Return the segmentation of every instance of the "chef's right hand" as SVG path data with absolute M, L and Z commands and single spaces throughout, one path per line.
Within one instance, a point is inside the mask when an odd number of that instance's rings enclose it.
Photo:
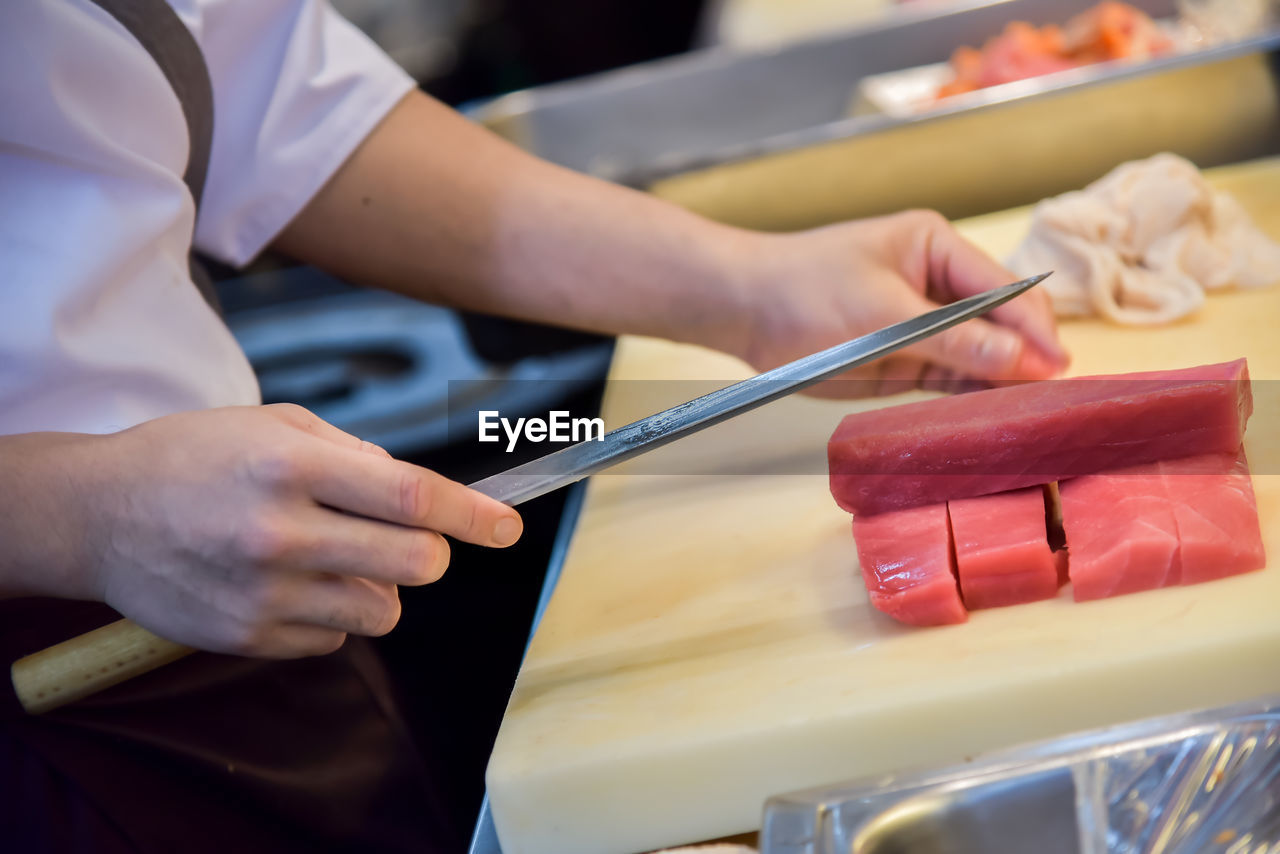
M 98 597 L 144 627 L 180 643 L 207 650 L 266 657 L 296 657 L 330 652 L 341 646 L 347 634 L 382 635 L 395 626 L 401 612 L 396 585 L 420 585 L 436 581 L 447 567 L 451 550 L 443 535 L 484 546 L 507 547 L 520 537 L 523 522 L 513 509 L 423 468 L 392 459 L 385 451 L 335 428 L 299 406 L 277 405 L 188 412 L 160 418 L 100 439 L 94 474 L 107 499 L 92 529 L 97 560 L 94 580 Z

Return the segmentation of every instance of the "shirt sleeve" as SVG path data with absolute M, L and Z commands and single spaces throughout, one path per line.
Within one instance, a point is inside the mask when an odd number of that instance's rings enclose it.
M 188 0 L 180 10 L 205 54 L 214 92 L 214 128 L 209 169 L 194 239 L 196 248 L 231 265 L 242 266 L 254 258 L 300 211 L 398 101 L 415 86 L 414 81 L 362 33 L 321 0 Z

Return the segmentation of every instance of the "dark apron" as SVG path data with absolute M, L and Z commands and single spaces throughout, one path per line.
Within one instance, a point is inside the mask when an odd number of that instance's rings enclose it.
M 383 668 L 367 640 L 353 637 L 339 652 L 322 657 L 276 662 L 200 653 L 41 717 L 28 716 L 20 709 L 7 678 L 0 687 L 0 850 L 19 852 L 146 852 L 455 851 L 463 849 L 466 829 L 450 826 L 424 755 L 408 734 Z M 191 153 L 184 177 L 198 206 L 207 168 L 213 121 L 213 98 L 208 72 L 195 40 L 164 0 L 93 0 L 125 26 L 156 61 L 180 98 L 191 138 Z M 0 655 L 5 663 L 114 620 L 120 615 L 103 604 L 40 598 L 0 600 Z M 217 301 L 206 279 L 195 278 L 212 306 Z

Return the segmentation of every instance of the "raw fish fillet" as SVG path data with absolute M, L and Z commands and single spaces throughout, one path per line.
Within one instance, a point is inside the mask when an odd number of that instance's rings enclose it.
M 1209 452 L 1233 452 L 1240 446 L 1252 402 L 1245 359 L 1232 362 L 1179 370 L 1048 381 L 1009 386 L 851 414 L 843 419 L 828 444 L 831 491 L 839 506 L 855 514 L 864 515 L 1021 488 L 1121 467 Z
M 1059 586 L 1058 562 L 1048 543 L 1044 492 L 1039 486 L 1014 491 L 948 502 L 961 597 L 967 609 L 977 609 L 1013 605 L 1056 597 Z
M 1265 559 L 1255 499 L 1243 450 L 1234 453 L 1200 455 L 1079 478 L 1060 484 L 1070 559 L 1069 571 L 1077 602 L 1166 586 L 1198 583 L 1263 568 Z
M 1177 526 L 1157 463 L 1063 481 L 1060 489 L 1069 558 L 1069 573 L 1075 601 L 1084 601 L 1104 598 L 1177 584 L 1179 580 Z
M 1163 324 L 1190 314 L 1202 306 L 1207 291 L 1229 287 L 1252 288 L 1280 283 L 1280 246 L 1257 228 L 1233 197 L 1214 189 L 1191 162 L 1168 153 L 1124 164 L 1084 189 L 1042 201 L 1035 208 L 1029 233 L 1007 262 L 1010 269 L 1021 276 L 1051 268 L 1056 272 L 1043 285 L 1052 298 L 1057 315 L 1098 315 L 1117 323 L 1131 325 Z
M 957 589 L 946 504 L 937 504 L 867 517 L 854 517 L 852 527 L 864 581 L 874 607 L 902 622 L 918 626 L 931 626 L 966 622 L 967 614 Z
M 1064 28 L 1050 25 L 1038 28 L 1022 21 L 1009 22 L 1001 34 L 987 41 L 980 51 L 966 46 L 955 50 L 951 60 L 953 79 L 941 87 L 936 95 L 940 98 L 1090 64 L 1121 59 L 1140 60 L 1171 52 L 1174 45 L 1144 12 L 1128 4 L 1107 0 L 1070 20 Z
M 1158 466 L 1172 507 L 1179 540 L 1180 583 L 1189 584 L 1212 580 L 1262 568 L 1266 562 L 1256 504 L 1246 459 L 1242 450 L 1237 454 L 1213 454 L 1160 462 Z

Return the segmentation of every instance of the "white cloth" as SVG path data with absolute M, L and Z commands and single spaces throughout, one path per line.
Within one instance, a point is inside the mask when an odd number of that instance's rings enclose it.
M 1169 322 L 1195 312 L 1204 303 L 1205 291 L 1230 287 L 1253 288 L 1280 282 L 1280 247 L 1259 231 L 1233 197 L 1212 188 L 1192 163 L 1168 153 L 1121 165 L 1083 190 L 1042 201 L 1034 210 L 1030 232 L 1008 260 L 1009 269 L 1022 277 L 1054 269 L 1043 285 L 1050 293 L 1057 314 L 1065 316 L 1099 315 L 1120 324 L 1149 325 Z
M 178 99 L 150 55 L 120 23 L 89 0 L 25 0 L 0 3 L 0 434 L 44 430 L 111 432 L 173 411 L 258 402 L 260 398 L 253 372 L 233 338 L 190 281 L 186 256 L 192 241 L 193 201 L 182 180 L 188 152 L 187 129 Z M 195 242 L 204 251 L 233 265 L 248 262 L 290 221 L 413 83 L 366 38 L 320 1 L 310 0 L 171 0 L 203 50 L 214 88 L 215 118 L 210 166 Z

